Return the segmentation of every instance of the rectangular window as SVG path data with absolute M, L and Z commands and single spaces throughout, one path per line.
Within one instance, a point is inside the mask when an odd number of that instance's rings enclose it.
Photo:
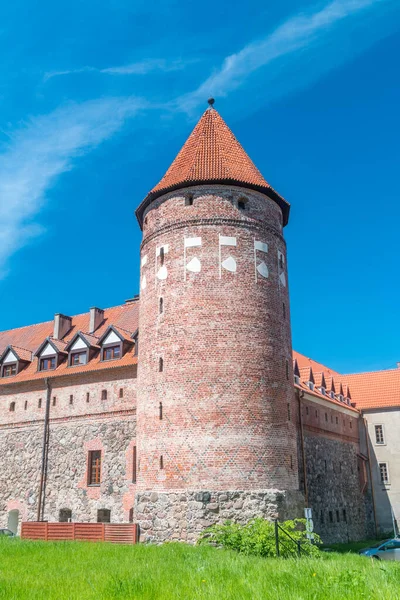
M 101 397 L 102 400 L 107 400 L 107 390 L 102 390 Z
M 87 365 L 87 351 L 83 351 L 81 352 L 75 352 L 71 354 L 71 358 L 70 362 L 71 366 Z
M 123 388 L 120 388 L 119 393 L 119 398 L 123 398 L 124 396 L 124 392 Z
M 17 369 L 17 364 L 15 363 L 12 364 L 3 366 L 3 377 L 8 377 L 16 375 Z
M 73 403 L 73 395 L 70 395 L 69 404 L 72 405 Z
M 119 345 L 111 346 L 103 348 L 103 361 L 119 359 L 121 356 L 121 344 L 117 344 Z
M 379 468 L 381 483 L 385 484 L 389 482 L 388 467 L 387 463 L 379 463 Z
M 132 462 L 133 460 L 132 467 L 132 482 L 135 483 L 136 483 L 137 477 L 137 450 L 135 445 L 132 450 Z
M 53 370 L 56 368 L 56 358 L 57 357 L 53 356 L 52 357 L 42 358 L 40 359 L 39 368 L 40 371 Z
M 384 444 L 385 442 L 384 443 L 383 425 L 375 425 L 375 430 L 376 444 Z
M 88 458 L 88 485 L 93 486 L 99 486 L 101 481 L 101 453 L 100 449 L 95 451 L 90 451 Z

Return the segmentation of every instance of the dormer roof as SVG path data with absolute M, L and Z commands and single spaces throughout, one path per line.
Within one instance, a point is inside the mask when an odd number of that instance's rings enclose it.
M 71 338 L 71 339 L 67 344 L 65 348 L 66 351 L 70 351 L 78 339 L 79 338 L 84 342 L 87 347 L 95 348 L 99 348 L 100 344 L 99 343 L 99 338 L 93 335 L 79 331 Z
M 3 352 L 0 357 L 0 363 L 4 361 L 10 352 L 14 355 L 17 361 L 21 361 L 30 362 L 32 361 L 32 352 L 23 348 L 18 347 L 13 345 L 8 345 Z
M 114 333 L 118 337 L 121 342 L 126 341 L 133 344 L 134 342 L 134 333 L 115 326 L 111 324 L 105 331 L 101 337 L 99 338 L 98 343 L 100 345 L 104 344 L 108 337 L 109 338 L 111 333 Z
M 49 345 L 53 349 L 55 354 L 60 354 L 58 353 L 66 354 L 66 342 L 54 338 L 49 336 L 42 343 L 33 355 L 37 357 L 41 355 L 45 348 Z
M 259 191 L 267 195 L 280 206 L 283 216 L 283 224 L 287 225 L 290 206 L 288 202 L 274 190 L 261 174 L 218 112 L 211 106 L 204 113 L 173 162 L 158 184 L 151 190 L 137 209 L 136 213 L 140 226 L 142 223 L 144 210 L 154 199 L 167 192 L 195 185 L 202 185 L 206 183 L 217 183 L 229 185 L 236 185 Z

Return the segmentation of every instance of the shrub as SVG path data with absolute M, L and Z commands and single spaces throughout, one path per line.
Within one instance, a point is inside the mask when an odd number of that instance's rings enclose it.
M 275 523 L 261 518 L 256 518 L 243 525 L 228 521 L 221 525 L 217 524 L 205 529 L 197 543 L 201 545 L 212 545 L 238 551 L 244 554 L 265 557 L 276 557 Z M 305 519 L 295 519 L 279 523 L 280 527 L 292 537 L 295 542 L 301 542 L 301 555 L 318 556 L 319 552 L 317 545 L 321 543 L 320 537 L 314 533 L 314 545 L 306 538 Z M 283 531 L 279 530 L 279 541 L 280 557 L 290 557 L 298 555 L 298 546 Z

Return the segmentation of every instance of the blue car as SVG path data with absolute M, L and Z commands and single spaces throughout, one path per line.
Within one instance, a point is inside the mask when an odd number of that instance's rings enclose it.
M 400 561 L 400 539 L 395 537 L 394 539 L 384 540 L 373 546 L 364 549 L 358 552 L 361 555 L 371 557 L 378 560 L 389 560 Z

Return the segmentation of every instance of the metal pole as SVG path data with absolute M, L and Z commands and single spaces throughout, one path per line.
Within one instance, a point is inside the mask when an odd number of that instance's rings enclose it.
M 44 480 L 46 460 L 46 448 L 48 441 L 49 412 L 50 410 L 51 388 L 50 382 L 49 378 L 45 378 L 45 383 L 47 391 L 46 402 L 45 416 L 44 423 L 43 440 L 42 455 L 41 472 L 39 490 L 38 500 L 37 515 L 37 521 L 41 521 L 43 516 L 42 513 L 42 507 Z
M 276 553 L 277 557 L 280 557 L 279 540 L 279 539 L 278 520 L 276 518 L 275 523 L 275 535 Z

